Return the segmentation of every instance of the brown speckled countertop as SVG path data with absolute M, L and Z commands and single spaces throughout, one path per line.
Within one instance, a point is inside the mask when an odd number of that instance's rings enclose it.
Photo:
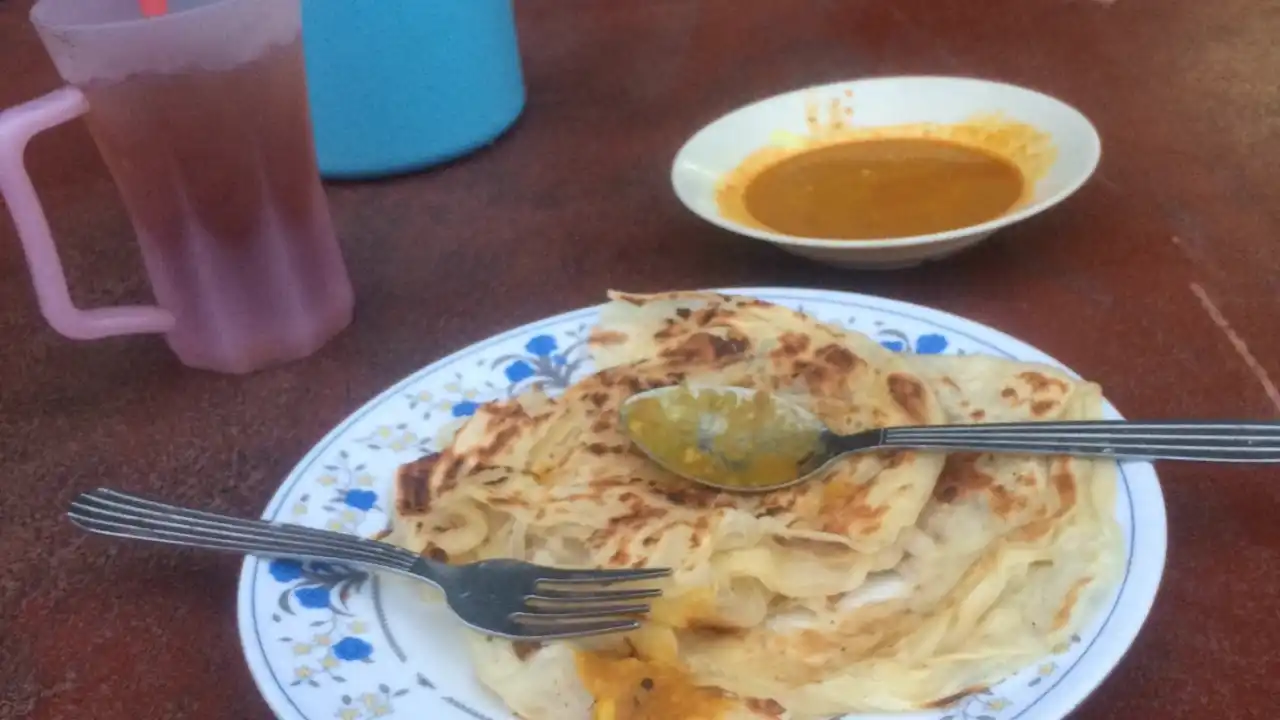
M 603 290 L 735 285 L 794 285 L 856 290 L 931 305 L 987 322 L 1034 344 L 1102 384 L 1123 412 L 1142 417 L 1275 417 L 1280 410 L 1270 378 L 1280 378 L 1280 164 L 1279 12 L 1269 0 L 1122 0 L 1109 4 L 1079 0 L 665 0 L 641 3 L 520 0 L 519 11 L 530 98 L 524 119 L 494 147 L 446 168 L 394 181 L 333 186 L 330 199 L 359 296 L 356 322 L 311 360 L 248 377 L 224 377 L 183 369 L 158 339 L 131 338 L 79 344 L 57 337 L 41 320 L 8 216 L 0 228 L 0 718 L 269 718 L 245 667 L 236 635 L 234 600 L 239 559 L 107 541 L 74 531 L 60 515 L 75 492 L 102 484 L 236 513 L 257 514 L 291 465 L 330 427 L 392 381 L 453 350 L 518 323 L 599 301 Z M 898 273 L 860 274 L 827 269 L 711 228 L 681 209 L 668 188 L 668 166 L 674 150 L 696 127 L 745 101 L 798 86 L 863 75 L 923 72 L 976 75 L 1027 84 L 1075 103 L 1098 124 L 1105 145 L 1101 172 L 1077 197 L 953 261 Z M 1162 468 L 1171 529 L 1167 575 L 1151 619 L 1124 663 L 1078 712 L 1081 718 L 1272 718 L 1280 689 L 1280 483 L 1273 469 L 1172 465 Z M 28 154 L 81 305 L 146 299 L 148 293 L 124 211 L 82 124 L 38 137 Z M 26 19 L 27 0 L 0 4 L 0 107 L 55 88 L 57 79 Z

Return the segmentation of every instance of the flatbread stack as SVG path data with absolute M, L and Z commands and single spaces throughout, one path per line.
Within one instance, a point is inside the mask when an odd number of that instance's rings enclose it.
M 475 635 L 472 649 L 479 678 L 526 720 L 642 720 L 648 718 L 825 718 L 849 712 L 910 710 L 943 705 L 1062 648 L 1114 587 L 1124 549 L 1115 517 L 1115 463 L 1074 458 L 904 451 L 864 453 L 839 460 L 809 483 L 765 494 L 720 493 L 672 476 L 633 448 L 619 426 L 618 408 L 633 393 L 673 384 L 767 388 L 805 407 L 840 433 L 887 426 L 1101 418 L 1101 389 L 1050 367 L 979 356 L 915 356 L 894 354 L 862 334 L 820 322 L 802 313 L 746 297 L 677 292 L 658 295 L 612 294 L 588 343 L 597 371 L 553 398 L 537 389 L 484 406 L 440 443 L 441 451 L 400 468 L 391 542 L 456 563 L 503 556 L 563 567 L 672 567 L 674 571 L 643 629 L 626 635 L 534 647 Z

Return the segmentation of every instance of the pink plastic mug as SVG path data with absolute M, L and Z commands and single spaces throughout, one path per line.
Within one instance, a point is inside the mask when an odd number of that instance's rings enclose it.
M 139 333 L 163 333 L 174 352 L 188 366 L 241 374 L 312 354 L 352 321 L 353 294 L 316 168 L 303 65 L 299 0 L 170 0 L 168 15 L 144 19 L 135 0 L 39 0 L 30 17 L 67 86 L 0 113 L 0 191 L 7 202 L 24 249 L 42 313 L 55 330 L 75 340 Z M 129 210 L 158 307 L 118 307 L 84 310 L 74 307 L 44 212 L 23 164 L 24 147 L 35 134 L 83 115 Z

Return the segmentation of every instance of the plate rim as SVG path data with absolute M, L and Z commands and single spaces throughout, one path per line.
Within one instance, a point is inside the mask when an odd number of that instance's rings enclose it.
M 672 159 L 669 177 L 673 193 L 688 211 L 706 222 L 738 235 L 781 245 L 814 248 L 841 249 L 854 254 L 860 249 L 868 250 L 902 248 L 944 243 L 983 234 L 990 234 L 1051 209 L 1076 193 L 1092 178 L 1100 164 L 1103 150 L 1101 136 L 1093 122 L 1075 105 L 1042 91 L 1012 83 L 973 76 L 936 74 L 888 74 L 875 75 L 810 85 L 780 92 L 734 107 L 702 125 L 681 144 Z M 1002 88 L 1039 97 L 1058 105 L 1080 120 L 1092 152 L 1088 166 L 1080 176 L 1067 183 L 1057 192 L 1017 211 L 977 224 L 932 233 L 896 238 L 882 238 L 851 241 L 831 238 L 809 238 L 754 228 L 699 210 L 681 187 L 678 178 L 688 160 L 687 155 L 692 145 L 711 131 L 712 127 L 730 117 L 766 104 L 804 93 L 829 91 L 836 88 L 849 88 L 855 90 L 860 85 L 922 80 L 950 82 Z
M 1093 695 L 1122 662 L 1148 621 L 1164 576 L 1168 546 L 1167 509 L 1157 472 L 1150 462 L 1124 462 L 1120 467 L 1137 471 L 1134 476 L 1121 473 L 1132 495 L 1141 495 L 1146 504 L 1139 510 L 1131 499 L 1132 535 L 1127 579 L 1120 588 L 1107 618 L 1086 652 L 1037 699 L 1010 718 L 1016 720 L 1036 706 L 1055 697 L 1062 718 L 1067 716 Z M 280 509 L 305 472 L 348 428 L 422 377 L 487 347 L 601 310 L 603 302 L 538 319 L 491 334 L 412 371 L 357 407 L 315 442 L 280 481 L 260 516 L 270 520 Z M 773 286 L 711 288 L 699 291 L 741 295 L 788 295 L 799 300 L 810 298 L 817 301 L 839 299 L 872 303 L 877 310 L 923 322 L 938 320 L 977 327 L 1017 352 L 1064 369 L 1073 377 L 1080 377 L 1074 370 L 1032 345 L 987 324 L 946 311 L 900 300 L 842 290 Z M 278 718 L 311 720 L 298 709 L 267 664 L 265 647 L 253 619 L 255 575 L 261 559 L 247 555 L 242 562 L 237 585 L 237 629 L 246 664 L 262 698 Z M 1105 633 L 1114 614 L 1123 606 L 1128 614 L 1139 614 L 1137 621 Z M 1146 567 L 1134 567 L 1140 542 L 1150 562 Z M 1077 666 L 1093 651 L 1099 658 L 1083 668 Z M 1068 676 L 1073 678 L 1070 688 L 1083 688 L 1069 693 L 1061 687 Z M 1105 409 L 1122 418 L 1112 403 L 1104 398 Z M 1137 532 L 1141 515 L 1143 532 Z

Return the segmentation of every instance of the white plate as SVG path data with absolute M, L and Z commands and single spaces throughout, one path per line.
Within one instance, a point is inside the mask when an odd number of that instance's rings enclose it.
M 335 567 L 308 566 L 249 558 L 244 564 L 239 591 L 239 628 L 249 666 L 267 702 L 279 717 L 289 720 L 353 720 L 375 717 L 429 718 L 433 720 L 514 720 L 512 714 L 473 678 L 457 624 L 443 607 L 423 605 L 406 580 Z M 599 311 L 593 307 L 533 323 L 478 343 L 413 374 L 371 401 L 328 434 L 295 468 L 267 507 L 264 517 L 370 535 L 385 527 L 395 467 L 431 450 L 428 440 L 444 422 L 473 411 L 477 402 L 509 395 L 537 381 L 561 388 L 590 371 L 583 342 Z M 1058 720 L 1084 699 L 1122 657 L 1148 614 L 1162 573 L 1166 546 L 1165 508 L 1155 472 L 1149 463 L 1123 464 L 1116 511 L 1126 540 L 1127 569 L 1113 601 L 1065 655 L 1054 657 L 949 710 L 910 716 L 959 720 Z M 943 312 L 868 296 L 825 291 L 766 288 L 733 290 L 806 311 L 820 319 L 859 329 L 894 349 L 926 353 L 981 353 L 1058 364 L 1038 350 L 990 328 Z
M 907 76 L 846 81 L 802 89 L 764 99 L 731 112 L 696 132 L 676 154 L 670 176 L 676 195 L 685 206 L 704 219 L 732 232 L 769 242 L 789 252 L 837 266 L 874 269 L 902 267 L 949 255 L 978 243 L 997 230 L 1049 209 L 1077 190 L 1094 173 L 1101 156 L 1101 144 L 1096 129 L 1082 113 L 1059 100 L 1035 91 L 1002 83 L 959 77 Z M 852 103 L 852 127 L 924 123 L 956 124 L 977 115 L 1000 114 L 1048 133 L 1057 149 L 1057 158 L 1044 177 L 1037 182 L 1031 202 L 1021 209 L 985 223 L 951 231 L 896 239 L 851 241 L 802 238 L 749 227 L 722 217 L 715 202 L 715 185 L 722 176 L 737 167 L 748 155 L 770 144 L 779 130 L 805 136 L 807 107 L 826 107 L 832 103 Z

